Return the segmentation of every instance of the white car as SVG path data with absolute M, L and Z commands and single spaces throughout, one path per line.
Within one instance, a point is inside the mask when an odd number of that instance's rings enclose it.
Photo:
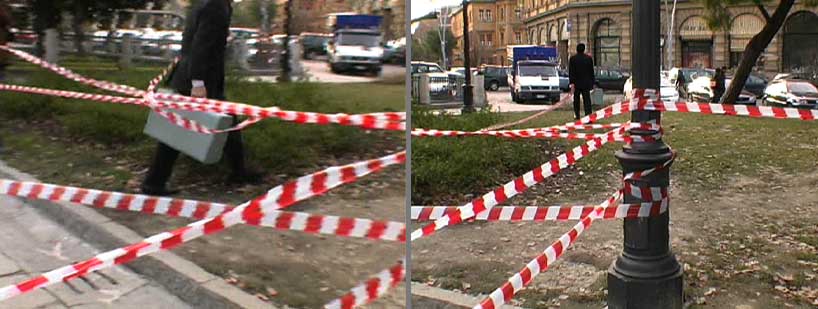
M 792 79 L 779 79 L 771 82 L 764 91 L 764 97 L 762 101 L 762 105 L 778 105 L 786 107 L 811 108 L 818 108 L 818 88 L 809 82 L 804 80 Z
M 688 86 L 688 100 L 696 102 L 711 102 L 713 95 L 713 90 L 711 87 L 711 78 L 706 76 L 702 76 L 693 80 Z M 757 103 L 757 97 L 752 93 L 746 90 L 742 90 L 738 98 L 733 104 L 756 105 Z M 731 78 L 725 78 L 725 89 L 728 89 L 731 81 Z
M 671 83 L 671 81 L 666 78 L 662 77 L 661 82 L 660 90 L 661 98 L 663 102 L 674 103 L 678 101 L 680 97 L 675 85 Z M 632 99 L 632 76 L 625 83 L 623 90 L 627 99 Z

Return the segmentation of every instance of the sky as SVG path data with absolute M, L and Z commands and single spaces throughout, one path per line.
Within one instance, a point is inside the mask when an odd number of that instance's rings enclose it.
M 411 0 L 411 18 L 414 19 L 423 16 L 439 7 L 446 6 L 458 5 L 462 3 L 462 0 Z

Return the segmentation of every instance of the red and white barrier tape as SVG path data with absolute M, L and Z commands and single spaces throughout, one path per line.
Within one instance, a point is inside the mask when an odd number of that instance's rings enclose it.
M 68 69 L 48 62 L 42 59 L 25 52 L 11 48 L 7 46 L 0 45 L 0 49 L 10 53 L 24 60 L 51 71 L 68 79 L 87 85 L 101 89 L 136 97 L 140 97 L 144 95 L 145 91 L 126 85 L 122 85 L 110 82 L 102 81 L 97 80 L 80 75 Z
M 273 188 L 263 196 L 245 203 L 215 217 L 194 222 L 182 228 L 148 237 L 141 242 L 99 254 L 88 260 L 56 269 L 20 283 L 0 288 L 0 301 L 56 283 L 73 279 L 94 271 L 129 262 L 141 256 L 172 248 L 201 236 L 220 232 L 227 228 L 240 223 L 258 225 L 265 218 L 263 214 L 271 209 L 282 209 L 304 200 L 324 193 L 330 189 L 355 181 L 360 177 L 382 170 L 386 166 L 405 162 L 405 151 L 380 158 L 339 167 L 333 167 L 320 172 L 301 177 L 294 181 Z
M 566 233 L 534 259 L 527 264 L 522 270 L 511 277 L 499 288 L 494 291 L 483 301 L 472 308 L 476 309 L 482 309 L 497 308 L 507 302 L 526 285 L 530 283 L 539 273 L 543 272 L 561 256 L 576 240 L 583 232 L 590 228 L 594 221 L 603 217 L 607 209 L 618 203 L 623 198 L 623 190 L 620 190 L 615 193 L 607 200 L 598 206 L 590 213 L 581 217 L 579 222 L 575 225 Z M 623 177 L 623 183 L 637 181 L 655 171 L 666 168 L 675 160 L 675 151 L 672 156 L 668 161 L 647 170 L 630 173 Z M 664 203 L 668 200 L 664 198 Z
M 538 274 L 547 270 L 549 266 L 555 262 L 576 240 L 579 236 L 591 226 L 595 219 L 602 215 L 604 209 L 616 204 L 622 194 L 618 192 L 601 204 L 594 208 L 593 212 L 581 218 L 579 222 L 552 244 L 548 247 L 539 255 L 525 265 L 523 269 L 511 277 L 499 288 L 494 291 L 483 301 L 472 308 L 476 309 L 489 309 L 498 308 L 507 302 L 526 285 L 530 283 Z
M 217 106 L 192 103 L 157 100 L 151 102 L 142 98 L 132 98 L 80 92 L 47 89 L 23 86 L 0 84 L 0 90 L 11 91 L 23 93 L 48 95 L 74 99 L 88 100 L 122 104 L 127 104 L 184 110 L 233 114 L 250 116 L 251 120 L 246 121 L 240 127 L 245 127 L 262 119 L 273 118 L 303 124 L 307 123 L 324 125 L 329 124 L 337 124 L 347 126 L 355 126 L 367 129 L 374 129 L 400 131 L 405 130 L 405 122 L 384 121 L 380 115 L 366 115 L 326 114 L 307 112 L 284 111 L 275 107 L 265 108 L 258 110 L 249 110 L 233 111 Z M 190 120 L 178 118 L 187 129 L 199 132 L 218 133 L 237 129 L 217 130 L 210 130 Z M 154 95 L 158 97 L 160 93 Z
M 418 137 L 453 137 L 476 136 L 490 136 L 512 138 L 546 138 L 576 140 L 591 140 L 595 138 L 605 138 L 604 134 L 570 132 L 566 133 L 555 130 L 549 130 L 546 128 L 537 128 L 533 129 L 510 130 L 492 131 L 465 131 L 447 130 L 425 129 L 412 129 L 411 135 Z M 661 126 L 651 123 L 633 123 L 628 125 L 628 129 L 634 129 L 655 130 L 661 133 Z M 631 136 L 631 139 L 642 141 L 649 139 L 657 139 L 662 136 L 659 134 L 647 137 L 643 136 Z
M 605 134 L 606 138 L 595 138 L 550 161 L 514 180 L 486 194 L 459 208 L 452 214 L 448 214 L 412 232 L 411 237 L 412 241 L 432 234 L 436 231 L 450 225 L 455 225 L 499 204 L 516 195 L 526 190 L 532 186 L 557 173 L 561 170 L 573 164 L 578 160 L 599 149 L 607 143 L 613 140 L 615 135 L 625 131 L 626 125 Z
M 550 221 L 559 221 L 578 220 L 592 213 L 597 205 L 579 205 L 575 206 L 550 206 L 546 207 L 532 206 L 510 206 L 496 207 L 478 214 L 472 219 L 482 221 L 510 221 L 514 222 L 523 221 L 543 222 Z M 668 200 L 664 199 L 656 202 L 647 202 L 636 204 L 620 204 L 606 208 L 599 219 L 635 218 L 655 216 L 667 211 Z M 447 206 L 411 206 L 411 219 L 421 222 L 435 220 L 453 212 L 458 208 Z
M 154 90 L 178 60 L 174 60 L 171 65 L 149 83 L 148 91 L 139 90 L 133 87 L 97 80 L 79 75 L 68 69 L 47 62 L 30 54 L 0 45 L 0 49 L 5 50 L 25 60 L 41 66 L 69 79 L 97 88 L 144 99 L 143 104 L 131 103 L 127 104 L 145 105 L 155 109 L 166 107 L 192 111 L 200 111 L 247 116 L 251 118 L 232 128 L 221 130 L 211 130 L 193 121 L 167 111 L 159 114 L 176 124 L 193 131 L 206 134 L 221 133 L 241 129 L 267 118 L 274 118 L 301 123 L 329 124 L 333 123 L 350 126 L 358 126 L 366 129 L 405 130 L 406 113 L 390 112 L 353 115 L 341 114 L 327 114 L 285 111 L 275 107 L 268 107 L 264 108 L 245 104 L 204 98 L 196 98 L 175 94 L 155 93 Z M 6 85 L 1 90 L 60 96 L 88 100 L 112 103 L 122 103 L 126 98 L 115 99 L 111 96 L 18 86 Z M 166 101 L 160 106 L 153 105 L 157 101 Z M 208 105 L 195 107 L 191 105 Z M 71 96 L 64 95 L 72 92 Z M 29 91 L 20 91 L 24 89 Z
M 233 209 L 233 205 L 184 199 L 179 199 L 106 191 L 65 186 L 0 179 L 0 194 L 30 199 L 66 202 L 83 205 L 149 214 L 160 214 L 172 217 L 183 217 L 197 219 L 212 218 Z M 287 211 L 270 211 L 257 225 L 283 230 L 289 230 L 346 237 L 369 238 L 368 239 L 405 242 L 405 224 L 401 222 L 385 221 L 376 221 L 368 219 L 315 214 Z
M 367 304 L 379 298 L 391 289 L 402 283 L 405 275 L 405 260 L 403 260 L 385 270 L 380 272 L 371 278 L 362 283 L 343 296 L 326 304 L 324 308 L 331 309 L 349 309 Z

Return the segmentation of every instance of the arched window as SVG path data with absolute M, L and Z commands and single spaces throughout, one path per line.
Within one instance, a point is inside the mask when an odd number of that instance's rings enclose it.
M 783 53 L 782 57 L 784 70 L 795 70 L 803 72 L 818 72 L 818 16 L 814 13 L 806 11 L 802 11 L 792 14 L 786 21 L 783 28 Z
M 743 14 L 735 17 L 731 24 L 729 45 L 730 57 L 730 67 L 734 67 L 738 66 L 745 48 L 752 37 L 762 30 L 764 23 L 762 19 L 752 14 Z
M 597 22 L 595 29 L 593 38 L 594 42 L 594 48 L 593 55 L 596 66 L 609 67 L 620 67 L 620 30 L 617 24 L 607 17 Z

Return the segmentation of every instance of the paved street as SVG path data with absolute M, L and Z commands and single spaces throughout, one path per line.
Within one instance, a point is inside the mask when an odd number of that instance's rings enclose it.
M 104 249 L 108 250 L 113 248 L 94 248 L 71 234 L 57 224 L 36 212 L 31 205 L 23 203 L 19 200 L 0 196 L 0 285 L 14 284 L 50 270 L 90 258 Z M 31 308 L 142 308 L 189 308 L 191 307 L 159 286 L 123 267 L 113 267 L 68 282 L 56 284 L 50 287 L 25 294 L 0 303 L 0 308 L 26 309 Z
M 340 83 L 350 83 L 361 82 L 359 83 L 373 82 L 380 78 L 388 79 L 391 78 L 399 78 L 406 75 L 406 68 L 398 65 L 384 65 L 381 72 L 382 77 L 367 75 L 364 73 L 353 73 L 335 74 L 331 72 L 329 66 L 326 61 L 320 60 L 303 60 L 302 64 L 309 75 L 311 80 L 319 82 Z
M 331 72 L 326 60 L 302 60 L 302 64 L 304 69 L 308 75 L 310 81 L 328 83 L 365 83 L 374 82 L 380 79 L 387 79 L 403 78 L 406 73 L 406 68 L 398 65 L 383 65 L 381 76 L 374 76 L 363 73 L 353 73 L 335 74 Z M 250 78 L 253 80 L 267 82 L 275 82 L 278 76 L 258 76 Z
M 550 106 L 550 104 L 542 103 L 529 103 L 521 104 L 512 102 L 509 88 L 504 87 L 496 91 L 486 91 L 487 100 L 492 107 L 492 110 L 502 112 L 513 112 L 536 111 L 546 109 Z M 563 96 L 569 95 L 566 92 Z

